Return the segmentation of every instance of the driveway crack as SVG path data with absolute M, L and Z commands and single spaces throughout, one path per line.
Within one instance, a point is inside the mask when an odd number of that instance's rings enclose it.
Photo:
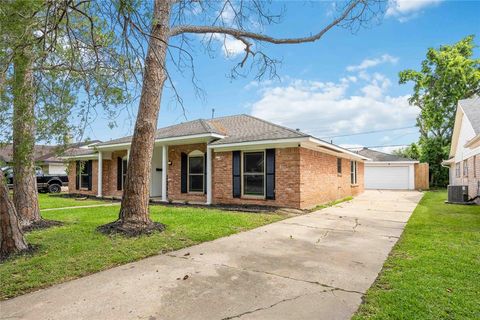
M 356 228 L 358 227 L 359 223 L 359 219 L 357 218 L 355 218 L 355 225 L 353 227 L 353 232 L 356 232 Z
M 265 307 L 255 308 L 257 309 L 247 311 L 236 315 L 223 318 L 221 319 L 224 320 L 228 320 L 232 319 L 239 318 L 245 315 L 264 310 L 267 310 L 276 306 L 282 303 L 295 300 L 302 297 L 309 295 L 307 294 L 303 294 L 301 295 L 300 295 L 290 298 L 283 299 L 277 302 Z
M 295 278 L 274 273 L 266 271 L 237 267 L 231 266 L 224 264 L 209 263 L 199 260 L 195 260 L 194 258 L 186 256 L 178 256 L 171 254 L 166 255 L 170 257 L 193 261 L 194 262 L 211 265 L 219 267 L 223 267 L 237 270 L 241 271 L 248 272 L 260 273 L 276 277 L 312 284 L 320 286 L 332 290 L 358 294 L 362 295 L 365 293 L 358 291 L 345 289 L 333 286 L 316 281 L 301 279 Z

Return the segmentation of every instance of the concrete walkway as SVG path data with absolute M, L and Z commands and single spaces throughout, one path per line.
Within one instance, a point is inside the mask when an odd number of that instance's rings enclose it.
M 405 224 L 423 194 L 415 192 L 368 191 L 352 201 L 310 214 L 289 219 L 235 235 L 163 255 L 159 255 L 6 301 L 0 303 L 0 319 L 10 319 L 187 319 L 349 319 L 361 302 L 362 294 L 371 286 L 391 249 L 401 234 Z
M 91 208 L 100 207 L 117 206 L 121 204 L 120 202 L 113 202 L 115 203 L 99 204 L 90 205 L 74 206 L 67 207 L 53 208 L 41 209 L 40 212 L 50 211 L 65 210 L 74 209 Z

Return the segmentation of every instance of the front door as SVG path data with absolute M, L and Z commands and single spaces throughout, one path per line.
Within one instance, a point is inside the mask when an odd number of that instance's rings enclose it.
M 152 160 L 151 184 L 150 187 L 150 197 L 160 197 L 162 193 L 162 147 L 155 147 L 154 150 Z

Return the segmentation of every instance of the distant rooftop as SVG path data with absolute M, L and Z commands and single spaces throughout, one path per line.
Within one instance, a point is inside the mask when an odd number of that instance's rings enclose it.
M 91 149 L 81 148 L 91 144 L 100 142 L 99 140 L 92 141 L 73 143 L 67 146 L 63 152 L 60 152 L 59 146 L 45 145 L 36 145 L 34 151 L 34 158 L 36 162 L 64 162 L 60 157 L 61 155 L 66 154 L 81 153 L 82 151 L 86 151 L 91 152 Z M 13 160 L 13 146 L 11 143 L 0 148 L 0 161 L 7 163 L 11 163 Z
M 360 150 L 356 152 L 361 155 L 371 159 L 373 161 L 383 161 L 387 162 L 404 161 L 415 161 L 415 160 L 408 158 L 382 152 L 366 148 L 363 148 Z

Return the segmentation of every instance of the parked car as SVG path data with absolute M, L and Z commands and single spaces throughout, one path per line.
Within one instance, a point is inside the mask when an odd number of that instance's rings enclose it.
M 61 186 L 68 186 L 68 175 L 64 174 L 65 175 L 52 175 L 44 174 L 40 167 L 36 167 L 35 170 L 36 174 L 37 186 L 39 192 L 44 192 L 57 193 L 61 192 Z M 7 180 L 7 184 L 9 188 L 13 188 L 13 175 L 14 175 L 12 167 L 3 167 L 2 170 Z

